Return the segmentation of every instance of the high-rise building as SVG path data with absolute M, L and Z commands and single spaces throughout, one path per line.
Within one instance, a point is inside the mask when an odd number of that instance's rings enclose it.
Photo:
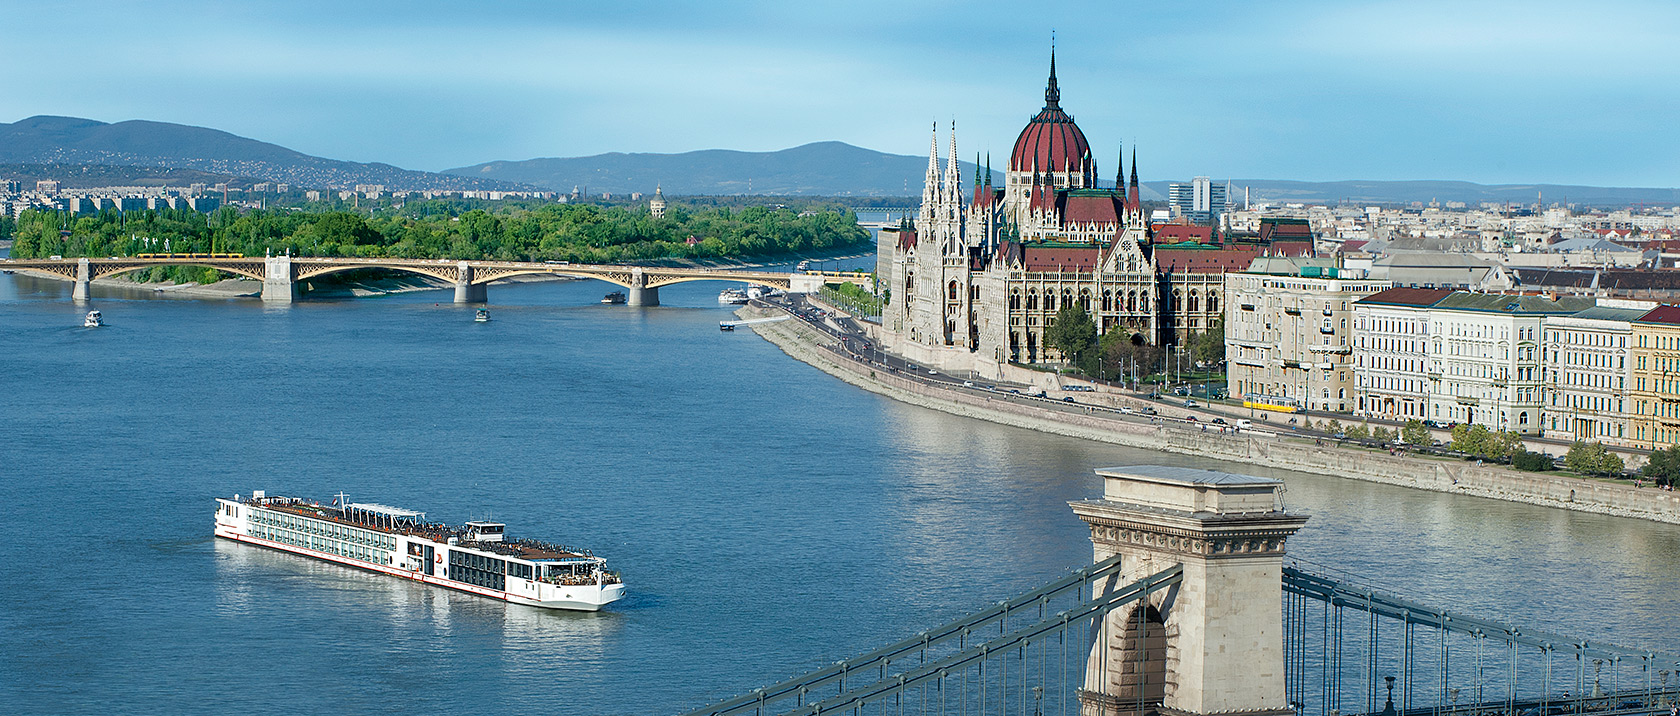
M 1210 177 L 1200 176 L 1195 178 L 1189 183 L 1173 183 L 1169 185 L 1168 202 L 1175 216 L 1185 218 L 1198 225 L 1212 225 L 1227 211 L 1228 201 L 1228 186 L 1214 184 Z

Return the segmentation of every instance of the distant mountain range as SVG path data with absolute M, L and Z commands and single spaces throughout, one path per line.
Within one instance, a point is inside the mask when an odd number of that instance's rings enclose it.
M 659 185 L 669 195 L 731 195 L 744 194 L 850 196 L 920 196 L 928 158 L 884 153 L 830 140 L 772 152 L 705 150 L 674 154 L 638 153 L 610 153 L 584 157 L 500 161 L 444 170 L 447 174 L 495 179 L 534 185 L 566 193 L 576 189 L 593 193 L 651 192 Z M 973 163 L 959 162 L 964 186 L 972 187 L 976 169 Z M 994 170 L 994 184 L 1002 186 L 1003 173 Z
M 1405 204 L 1413 202 L 1463 202 L 1472 207 L 1484 202 L 1532 204 L 1539 200 L 1547 205 L 1564 202 L 1594 206 L 1623 206 L 1638 203 L 1671 205 L 1680 203 L 1680 190 L 1670 188 L 1602 187 L 1573 185 L 1527 184 L 1486 185 L 1460 181 L 1417 180 L 1413 181 L 1353 181 L 1309 182 L 1255 179 L 1230 180 L 1232 202 L 1242 205 L 1244 187 L 1248 188 L 1251 202 L 1352 203 Z M 1151 182 L 1148 186 L 1164 196 L 1169 182 Z
M 0 164 L 49 165 L 101 165 L 163 167 L 279 182 L 314 188 L 348 188 L 357 184 L 381 184 L 392 190 L 441 189 L 509 189 L 515 185 L 493 179 L 461 177 L 401 169 L 387 164 L 346 162 L 307 155 L 276 145 L 212 129 L 177 124 L 139 120 L 108 123 L 71 117 L 35 116 L 10 124 L 0 123 Z
M 927 157 L 889 154 L 834 141 L 818 142 L 778 151 L 754 152 L 715 149 L 672 154 L 612 153 L 583 157 L 498 161 L 435 172 L 407 170 L 381 163 L 355 163 L 308 155 L 280 146 L 208 128 L 140 120 L 111 123 L 67 117 L 39 116 L 0 126 L 0 179 L 62 178 L 70 187 L 227 180 L 286 182 L 304 188 L 347 188 L 356 184 L 384 184 L 389 190 L 542 188 L 569 194 L 574 188 L 594 194 L 648 192 L 661 185 L 668 195 L 792 195 L 912 199 L 921 195 Z M 1600 187 L 1555 185 L 1486 185 L 1455 181 L 1356 181 L 1310 182 L 1258 179 L 1231 180 L 1231 200 L 1241 206 L 1245 186 L 1253 202 L 1284 202 L 1401 204 L 1432 201 L 1533 203 L 1539 195 L 1548 204 L 1564 201 L 1595 206 L 1680 203 L 1680 190 L 1665 188 Z M 1145 183 L 1144 199 L 1165 200 L 1169 181 Z M 960 161 L 964 187 L 972 187 L 977 167 Z M 993 185 L 1002 186 L 1002 171 L 993 171 Z

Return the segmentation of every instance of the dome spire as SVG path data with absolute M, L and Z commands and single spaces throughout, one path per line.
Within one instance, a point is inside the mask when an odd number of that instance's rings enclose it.
M 1060 95 L 1055 71 L 1054 34 L 1053 34 L 1051 47 L 1049 76 L 1045 93 L 1046 109 L 1055 109 L 1059 108 L 1059 99 Z

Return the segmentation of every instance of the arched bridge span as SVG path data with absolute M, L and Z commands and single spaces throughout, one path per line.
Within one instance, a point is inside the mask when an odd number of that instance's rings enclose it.
M 16 259 L 0 260 L 0 268 L 54 274 L 77 282 L 74 297 L 85 301 L 89 281 L 157 266 L 196 266 L 212 268 L 263 281 L 263 300 L 288 302 L 298 297 L 297 282 L 351 270 L 376 269 L 399 271 L 431 277 L 455 285 L 455 302 L 484 302 L 487 297 L 486 285 L 500 279 L 523 275 L 551 275 L 598 279 L 626 288 L 631 305 L 658 305 L 658 287 L 694 281 L 726 281 L 765 285 L 792 291 L 814 292 L 825 283 L 849 282 L 867 286 L 871 281 L 867 275 L 811 272 L 791 273 L 755 270 L 579 264 L 549 262 L 475 261 L 413 259 L 279 256 L 258 258 L 235 257 Z

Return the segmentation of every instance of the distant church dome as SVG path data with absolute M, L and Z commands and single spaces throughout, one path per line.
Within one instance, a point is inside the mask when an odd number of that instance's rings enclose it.
M 1073 118 L 1060 108 L 1054 58 L 1052 54 L 1044 107 L 1021 132 L 1013 148 L 1008 170 L 1014 172 L 1068 172 L 1079 173 L 1084 170 L 1083 163 L 1089 154 L 1089 146 L 1085 136 L 1074 122 Z

